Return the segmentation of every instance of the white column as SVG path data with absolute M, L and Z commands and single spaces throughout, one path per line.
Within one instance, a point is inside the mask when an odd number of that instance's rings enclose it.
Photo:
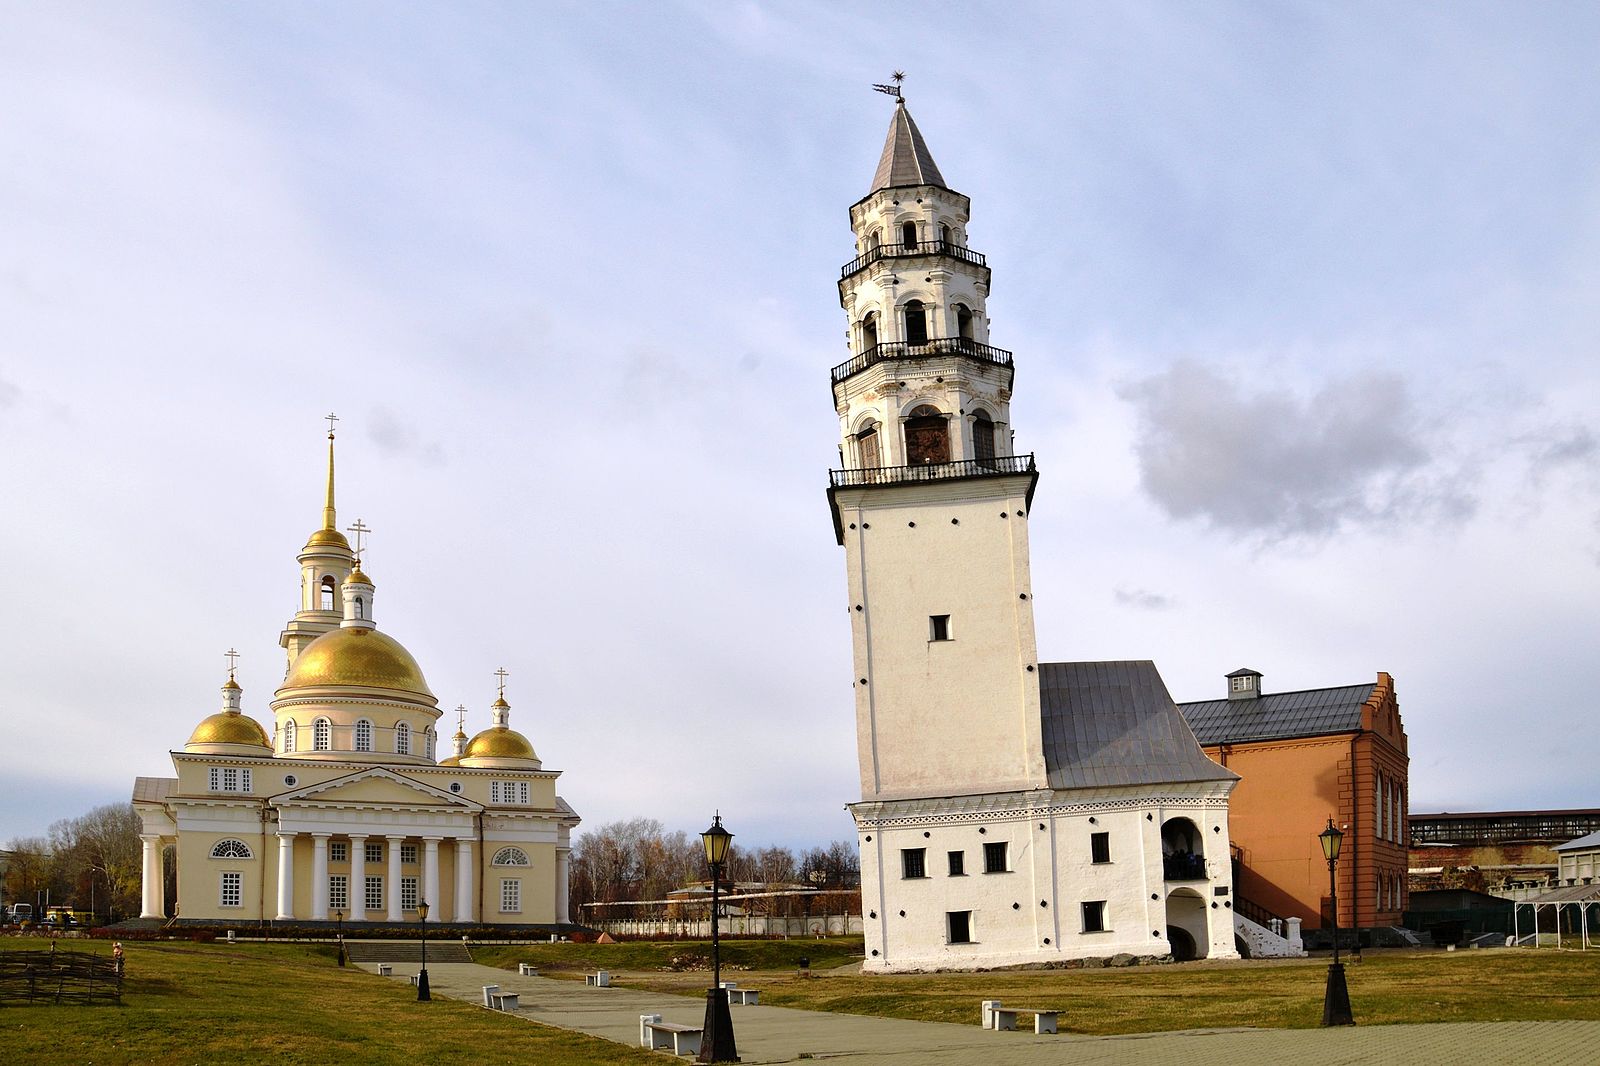
M 327 921 L 329 917 L 328 841 L 330 833 L 313 833 L 312 904 L 311 919 L 317 921 Z
M 143 847 L 142 858 L 142 895 L 141 918 L 164 918 L 163 907 L 164 887 L 163 883 L 162 838 L 158 835 L 140 835 Z
M 294 908 L 294 866 L 293 857 L 295 834 L 280 832 L 278 836 L 279 853 L 278 857 L 277 920 L 291 920 L 295 919 Z
M 556 875 L 557 879 L 555 892 L 556 910 L 555 920 L 559 923 L 569 923 L 570 848 L 557 848 Z
M 473 920 L 472 909 L 474 885 L 473 866 L 473 841 L 467 838 L 455 838 L 455 856 L 456 870 L 454 921 L 460 923 L 469 923 Z
M 422 899 L 432 908 L 438 908 L 439 887 L 438 847 L 442 837 L 425 837 L 424 842 Z
M 388 850 L 387 883 L 386 887 L 387 897 L 387 920 L 392 923 L 397 923 L 403 920 L 400 889 L 401 881 L 401 853 L 403 837 L 392 836 L 385 839 Z
M 348 920 L 353 921 L 366 921 L 365 894 L 366 861 L 365 856 L 366 835 L 350 835 L 350 875 Z

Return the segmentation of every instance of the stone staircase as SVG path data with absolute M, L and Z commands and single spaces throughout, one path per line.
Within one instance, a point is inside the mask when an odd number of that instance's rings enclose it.
M 1286 925 L 1287 936 L 1280 935 L 1235 911 L 1234 915 L 1236 939 L 1242 942 L 1248 949 L 1248 957 L 1253 959 L 1266 958 L 1305 957 L 1307 953 L 1299 934 L 1301 922 L 1297 919 L 1289 919 Z
M 345 945 L 349 960 L 358 963 L 389 963 L 420 964 L 422 960 L 422 948 L 420 940 L 398 941 L 383 941 L 347 939 Z M 437 941 L 430 939 L 427 944 L 427 962 L 432 963 L 471 963 L 473 960 L 466 944 L 459 940 L 443 939 Z

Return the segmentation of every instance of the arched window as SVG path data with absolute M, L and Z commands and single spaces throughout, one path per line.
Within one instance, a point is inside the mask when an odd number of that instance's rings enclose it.
M 364 599 L 359 596 L 355 598 L 354 607 L 354 617 L 359 620 L 365 619 L 364 606 Z
M 336 581 L 331 575 L 323 578 L 321 582 L 320 603 L 320 609 L 324 611 L 335 611 Z
M 877 423 L 868 422 L 856 436 L 857 444 L 858 467 L 862 469 L 878 468 L 882 465 Z
M 331 749 L 331 723 L 326 717 L 320 717 L 315 720 L 313 725 L 314 735 L 313 751 L 327 751 Z
M 508 847 L 502 849 L 495 854 L 492 861 L 492 865 L 501 866 L 530 866 L 531 864 L 528 856 L 521 848 Z
M 236 839 L 226 839 L 216 843 L 211 850 L 210 857 L 222 859 L 250 859 L 254 857 L 249 848 L 243 841 Z
M 359 719 L 355 726 L 354 737 L 354 750 L 361 752 L 371 752 L 373 743 L 373 723 L 366 719 Z
M 868 253 L 878 250 L 881 246 L 882 242 L 881 230 L 875 229 L 867 235 L 866 247 Z
M 958 303 L 955 308 L 955 315 L 958 337 L 969 341 L 973 340 L 973 317 L 971 309 L 965 304 Z
M 877 312 L 868 312 L 861 322 L 862 342 L 861 353 L 869 352 L 879 344 Z
M 912 300 L 907 302 L 904 308 L 905 328 L 905 339 L 908 344 L 917 345 L 926 344 L 928 337 L 925 307 L 920 300 Z
M 947 420 L 934 406 L 922 405 L 914 409 L 905 424 L 906 457 L 908 465 L 916 465 L 948 462 L 950 457 Z
M 918 242 L 917 231 L 917 227 L 915 222 L 909 220 L 901 223 L 901 234 L 902 244 L 908 249 L 914 249 Z
M 435 746 L 436 734 L 431 727 L 425 731 L 426 745 L 426 757 L 430 760 L 435 760 Z
M 947 247 L 953 244 L 953 233 L 951 227 L 947 224 L 940 224 L 940 239 L 942 244 Z
M 291 753 L 297 751 L 297 729 L 295 721 L 291 719 L 284 722 L 282 734 L 282 752 Z
M 996 454 L 995 425 L 987 412 L 979 407 L 974 413 L 972 426 L 973 446 L 973 459 L 980 461 L 992 461 Z
M 404 722 L 399 722 L 395 730 L 395 750 L 397 754 L 410 755 L 410 726 Z
M 1202 837 L 1196 824 L 1185 817 L 1174 817 L 1163 823 L 1161 833 L 1164 867 L 1165 880 L 1198 880 L 1206 877 Z

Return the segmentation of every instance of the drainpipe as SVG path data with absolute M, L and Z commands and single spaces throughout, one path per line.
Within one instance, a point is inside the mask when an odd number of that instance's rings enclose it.
M 474 879 L 477 885 L 479 925 L 485 925 L 484 896 L 485 887 L 484 883 L 485 879 L 483 875 L 484 865 L 483 861 L 485 844 L 483 822 L 483 811 L 474 814 L 478 847 L 474 860 L 478 864 L 479 868 Z
M 265 883 L 268 851 L 267 847 L 268 833 L 267 829 L 270 811 L 267 801 L 264 797 L 261 801 L 261 845 L 258 855 L 259 868 L 258 885 L 258 908 L 259 912 L 258 923 L 264 927 L 266 920 L 266 908 Z

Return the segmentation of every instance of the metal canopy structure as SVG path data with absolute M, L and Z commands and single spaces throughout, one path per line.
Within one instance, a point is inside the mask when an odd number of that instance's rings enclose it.
M 1522 944 L 1521 917 L 1524 908 L 1532 908 L 1531 935 L 1534 947 L 1551 946 L 1562 949 L 1564 935 L 1577 935 L 1581 950 L 1588 950 L 1593 942 L 1592 930 L 1600 936 L 1600 884 L 1589 883 L 1558 888 L 1517 904 L 1513 913 L 1513 943 Z M 1541 931 L 1541 916 L 1553 913 L 1552 931 Z M 1567 928 L 1563 932 L 1563 919 Z

